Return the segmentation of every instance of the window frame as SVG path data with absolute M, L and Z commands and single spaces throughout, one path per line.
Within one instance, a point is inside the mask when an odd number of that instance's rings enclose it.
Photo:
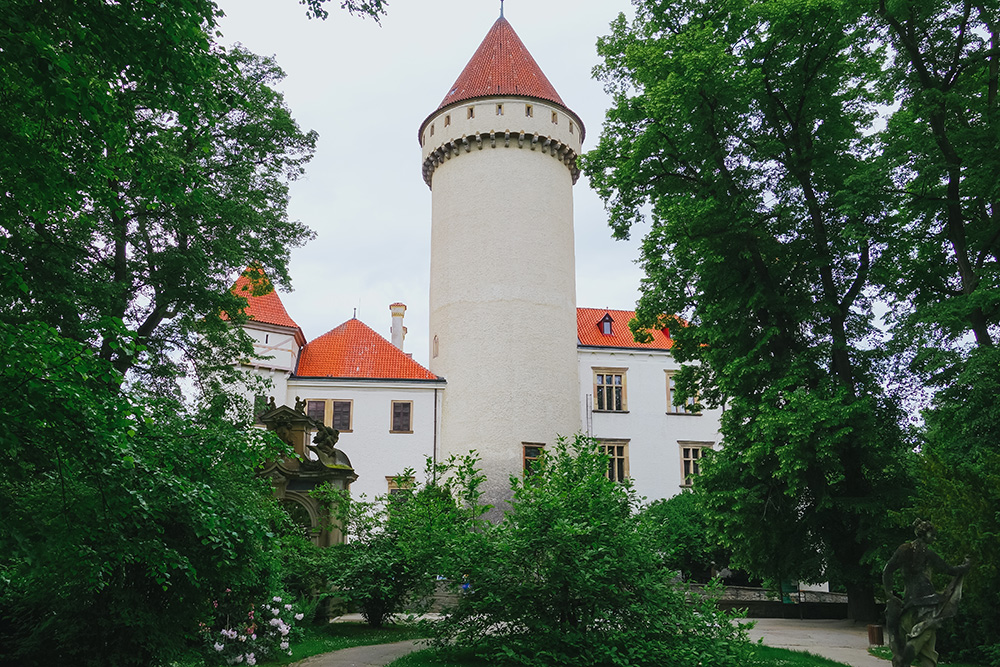
M 389 432 L 395 434 L 413 434 L 413 400 L 390 400 L 390 428 Z M 397 404 L 404 404 L 408 406 L 407 415 L 407 430 L 396 430 L 396 408 Z
M 708 449 L 714 451 L 714 442 L 708 441 L 696 441 L 678 440 L 680 463 L 681 488 L 691 488 L 693 484 L 693 478 L 700 475 L 700 462 L 704 455 L 704 450 Z M 697 452 L 697 456 L 691 457 L 685 457 L 685 450 L 689 450 L 692 452 Z M 692 465 L 692 471 L 688 473 L 686 465 L 689 461 Z
M 596 441 L 600 451 L 609 456 L 609 464 L 607 477 L 613 481 L 620 483 L 630 478 L 629 451 L 630 439 L 614 438 L 598 438 Z M 621 454 L 619 457 L 617 452 L 612 453 L 608 450 L 612 447 L 621 447 Z M 615 479 L 611 474 L 613 469 L 615 472 Z
M 534 470 L 532 470 L 531 463 L 538 460 L 545 453 L 545 443 L 527 442 L 522 442 L 522 475 L 526 477 L 534 474 Z M 533 456 L 528 456 L 528 449 L 536 449 L 539 451 Z
M 341 433 L 349 433 L 353 431 L 353 399 L 329 399 L 330 403 L 330 423 L 326 424 L 336 429 Z M 337 404 L 347 404 L 348 424 L 348 428 L 338 428 L 334 422 L 336 418 L 336 408 Z
M 674 377 L 681 371 L 675 370 L 665 369 L 666 379 L 666 415 L 673 415 L 701 416 L 703 412 L 685 409 L 686 406 L 695 406 L 698 402 L 698 396 L 689 397 L 682 406 L 673 404 L 673 396 L 676 390 L 675 386 L 672 386 L 672 381 L 675 385 Z
M 598 367 L 592 367 L 593 377 L 594 403 L 593 412 L 604 413 L 628 413 L 627 386 L 627 374 L 628 368 Z M 598 408 L 599 402 L 599 397 L 604 398 L 601 389 L 607 387 L 616 388 L 615 384 L 598 383 L 598 375 L 607 376 L 621 376 L 621 390 L 620 409 Z

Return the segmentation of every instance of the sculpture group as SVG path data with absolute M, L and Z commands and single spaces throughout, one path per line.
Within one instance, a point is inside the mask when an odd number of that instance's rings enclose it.
M 892 667 L 909 667 L 915 659 L 918 667 L 937 667 L 938 655 L 935 649 L 937 629 L 948 619 L 955 615 L 961 595 L 964 578 L 970 566 L 969 558 L 959 566 L 949 566 L 930 546 L 936 536 L 936 531 L 930 522 L 918 519 L 912 525 L 917 538 L 898 547 L 883 571 L 883 584 L 887 598 L 886 619 L 889 642 L 893 654 Z M 935 571 L 952 576 L 951 580 L 942 593 L 936 590 L 932 580 Z M 893 592 L 893 576 L 897 570 L 901 571 L 904 583 L 904 592 L 902 600 Z

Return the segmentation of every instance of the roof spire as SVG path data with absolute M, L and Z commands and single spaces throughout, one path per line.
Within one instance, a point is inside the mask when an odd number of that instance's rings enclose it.
M 500 18 L 504 18 L 504 0 L 500 0 Z

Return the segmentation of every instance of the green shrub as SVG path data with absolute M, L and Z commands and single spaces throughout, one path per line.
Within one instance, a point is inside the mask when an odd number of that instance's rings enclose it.
M 647 530 L 637 514 L 639 499 L 629 483 L 614 483 L 607 478 L 608 461 L 592 440 L 579 436 L 572 442 L 561 440 L 542 457 L 532 476 L 510 479 L 514 497 L 502 522 L 470 533 L 464 570 L 452 572 L 452 581 L 469 583 L 456 604 L 434 628 L 434 645 L 445 651 L 471 649 L 479 656 L 508 664 L 535 665 L 662 665 L 667 658 L 675 667 L 746 664 L 752 649 L 742 629 L 717 610 L 711 598 L 687 592 L 667 582 Z

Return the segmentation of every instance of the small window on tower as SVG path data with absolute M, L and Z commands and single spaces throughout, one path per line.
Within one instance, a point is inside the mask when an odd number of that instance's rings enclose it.
M 435 127 L 433 123 L 430 128 L 430 136 L 432 136 L 433 138 L 435 131 Z
M 450 125 L 451 122 L 450 118 L 450 114 L 445 116 L 445 120 L 444 123 L 445 127 L 451 126 Z
M 533 106 L 530 104 L 526 104 L 525 107 L 525 113 L 526 117 L 533 117 Z
M 574 132 L 574 123 L 571 121 L 570 120 L 569 126 L 569 130 L 572 135 Z
M 474 118 L 475 115 L 474 106 L 469 106 L 467 109 L 467 118 L 470 119 Z
M 557 112 L 553 111 L 551 115 L 551 122 L 554 124 L 558 124 L 558 116 Z
M 501 116 L 503 115 L 503 104 L 497 104 L 496 115 Z

